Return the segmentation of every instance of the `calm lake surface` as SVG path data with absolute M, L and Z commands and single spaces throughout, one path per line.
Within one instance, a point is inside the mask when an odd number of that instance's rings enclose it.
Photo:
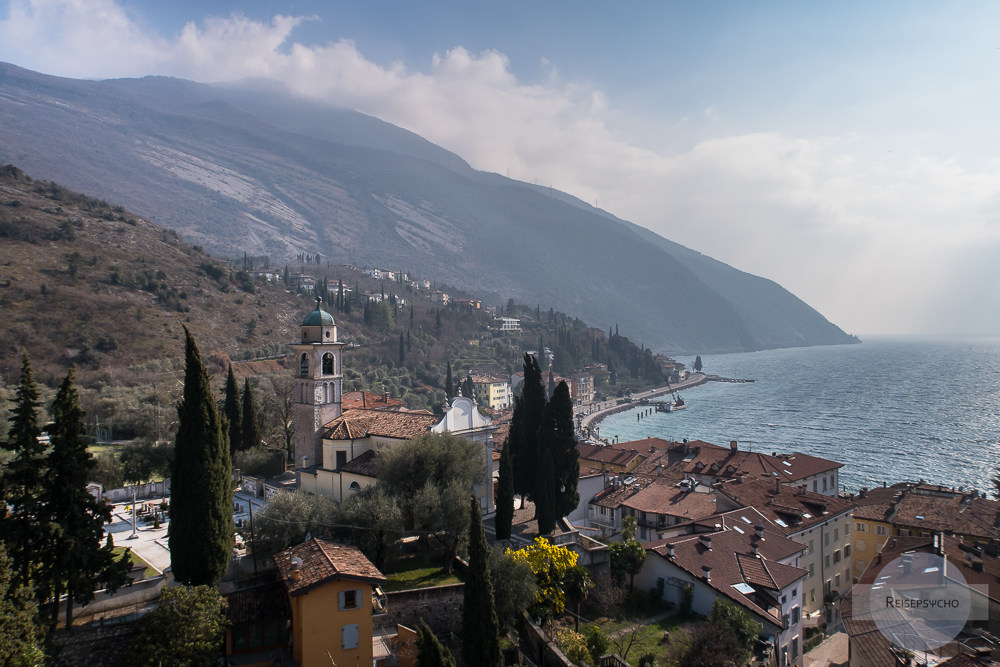
M 873 337 L 858 345 L 804 348 L 702 357 L 705 372 L 732 378 L 756 379 L 754 383 L 739 384 L 711 382 L 683 392 L 688 409 L 673 413 L 654 413 L 637 419 L 638 409 L 609 417 L 600 424 L 600 435 L 625 441 L 648 437 L 700 439 L 725 446 L 732 440 L 753 451 L 803 452 L 842 462 L 841 483 L 849 491 L 886 482 L 923 480 L 953 486 L 973 487 L 989 493 L 993 488 L 990 479 L 1000 464 L 1000 338 L 929 339 Z M 680 358 L 690 369 L 694 358 Z

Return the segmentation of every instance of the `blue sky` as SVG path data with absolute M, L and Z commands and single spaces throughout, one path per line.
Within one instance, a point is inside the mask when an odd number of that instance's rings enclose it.
M 851 333 L 1000 333 L 1000 298 L 993 269 L 1000 257 L 1000 122 L 1000 4 L 993 2 L 631 2 L 271 2 L 149 2 L 140 0 L 0 0 L 0 59 L 53 75 L 94 78 L 163 74 L 209 82 L 260 76 L 280 79 L 301 94 L 356 109 L 412 130 L 462 156 L 477 168 L 557 187 L 685 245 L 784 285 Z

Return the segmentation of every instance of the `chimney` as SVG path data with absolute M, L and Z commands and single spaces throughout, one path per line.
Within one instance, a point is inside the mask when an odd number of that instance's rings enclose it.
M 666 549 L 666 553 L 668 558 L 673 558 L 674 556 L 674 545 L 670 543 L 669 543 L 665 545 Z
M 297 557 L 292 558 L 291 563 L 292 568 L 291 572 L 291 576 L 292 580 L 297 581 L 301 580 L 301 569 L 303 562 L 300 557 L 296 556 Z
M 366 408 L 366 393 L 363 389 L 361 392 L 362 396 L 362 408 Z
M 759 546 L 758 542 L 753 542 L 752 545 L 753 556 L 755 557 L 759 557 Z
M 702 575 L 703 579 L 707 582 L 711 582 L 711 572 L 712 568 L 707 565 L 703 565 L 701 569 L 702 569 Z
M 703 534 L 700 538 L 702 545 L 711 551 L 712 545 L 712 539 L 710 534 Z
M 780 478 L 776 477 L 773 477 L 774 485 L 774 493 L 780 493 Z
M 755 534 L 757 539 L 762 541 L 765 540 L 764 531 L 764 526 L 761 524 L 755 526 Z
M 730 440 L 730 448 L 732 452 L 736 452 L 738 449 L 738 441 L 734 440 Z
M 382 399 L 384 403 L 388 404 L 389 396 L 389 391 L 384 389 Z

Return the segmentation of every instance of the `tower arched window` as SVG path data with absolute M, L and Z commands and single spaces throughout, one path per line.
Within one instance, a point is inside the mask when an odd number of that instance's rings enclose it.
M 309 372 L 309 362 L 307 354 L 303 353 L 300 359 L 300 377 L 307 377 Z
M 322 362 L 322 373 L 325 375 L 330 375 L 334 374 L 334 356 L 328 352 L 323 355 Z
M 357 481 L 352 481 L 348 488 L 352 491 L 359 491 L 361 487 Z

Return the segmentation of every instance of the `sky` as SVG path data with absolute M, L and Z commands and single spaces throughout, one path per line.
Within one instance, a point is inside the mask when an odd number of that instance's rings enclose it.
M 297 93 L 360 111 L 415 132 L 463 157 L 475 168 L 554 187 L 741 270 L 774 280 L 853 334 L 1000 334 L 1000 121 L 1000 2 L 842 1 L 837 3 L 507 0 L 503 2 L 270 0 L 0 0 L 0 60 L 52 75 L 91 79 L 167 75 L 211 83 L 257 77 L 280 79 Z

